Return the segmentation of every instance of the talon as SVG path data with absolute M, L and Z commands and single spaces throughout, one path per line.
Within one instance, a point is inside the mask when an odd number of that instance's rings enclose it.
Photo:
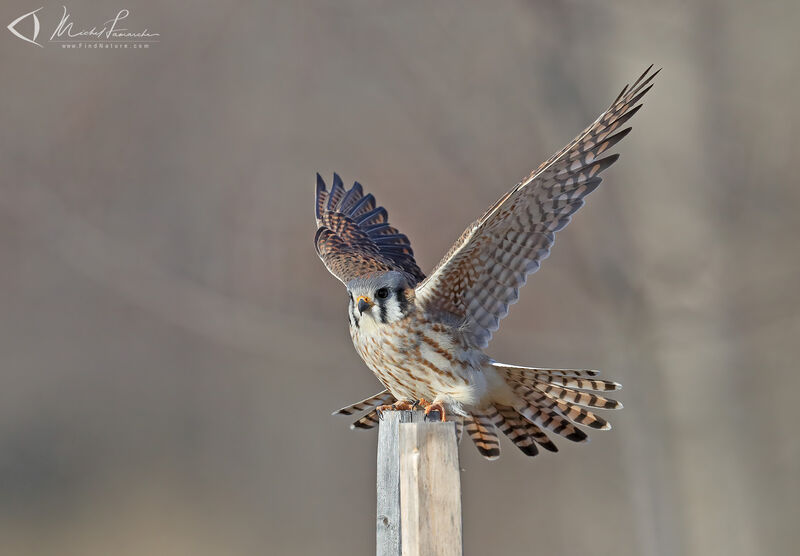
M 425 409 L 425 413 L 426 417 L 433 411 L 438 411 L 440 415 L 440 422 L 446 422 L 446 418 L 445 409 L 441 402 L 432 403 L 427 405 Z

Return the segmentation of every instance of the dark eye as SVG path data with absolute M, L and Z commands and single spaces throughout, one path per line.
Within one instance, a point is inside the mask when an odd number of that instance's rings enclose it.
M 375 294 L 378 299 L 385 299 L 387 298 L 389 294 L 389 290 L 386 288 L 381 288 L 376 291 L 376 294 Z

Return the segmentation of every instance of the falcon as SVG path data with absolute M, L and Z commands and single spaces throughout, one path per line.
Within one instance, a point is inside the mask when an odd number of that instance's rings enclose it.
M 626 86 L 606 111 L 572 141 L 505 194 L 466 230 L 427 277 L 416 263 L 409 239 L 389 223 L 387 211 L 357 182 L 347 190 L 336 173 L 329 191 L 318 173 L 316 189 L 316 251 L 328 270 L 346 286 L 349 300 L 348 315 L 351 337 L 357 352 L 385 389 L 380 393 L 334 412 L 345 416 L 365 412 L 352 427 L 369 429 L 376 425 L 382 411 L 424 407 L 426 415 L 436 410 L 442 420 L 454 420 L 459 436 L 464 428 L 482 455 L 490 460 L 499 457 L 498 429 L 527 456 L 535 456 L 539 450 L 558 451 L 548 432 L 581 443 L 589 438 L 577 425 L 609 430 L 610 424 L 593 410 L 622 408 L 622 404 L 599 393 L 621 389 L 619 383 L 599 379 L 595 370 L 550 369 L 499 363 L 483 352 L 502 319 L 518 299 L 518 290 L 549 254 L 557 231 L 562 230 L 601 182 L 601 173 L 619 158 L 608 152 L 632 130 L 624 125 L 639 110 L 656 74 L 650 66 L 632 86 Z

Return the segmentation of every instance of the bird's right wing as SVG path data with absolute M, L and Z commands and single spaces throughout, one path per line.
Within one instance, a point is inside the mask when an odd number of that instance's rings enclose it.
M 607 110 L 591 125 L 564 148 L 548 160 L 489 208 L 487 212 L 467 229 L 425 281 L 416 288 L 417 302 L 431 310 L 445 312 L 463 320 L 465 330 L 478 347 L 486 347 L 499 322 L 508 312 L 509 305 L 517 301 L 519 289 L 549 254 L 556 233 L 569 223 L 572 215 L 584 204 L 584 198 L 601 183 L 600 173 L 617 160 L 618 154 L 604 156 L 610 148 L 627 135 L 631 128 L 620 129 L 641 108 L 639 101 L 652 86 L 650 82 L 658 72 L 650 73 L 652 65 L 630 88 L 626 86 Z
M 389 224 L 387 211 L 376 204 L 375 198 L 370 194 L 364 194 L 361 185 L 357 182 L 346 191 L 339 176 L 335 174 L 331 190 L 327 191 L 323 179 L 317 173 L 317 180 L 315 214 L 318 228 L 315 239 L 317 253 L 330 272 L 345 284 L 353 278 L 366 276 L 374 272 L 400 271 L 409 276 L 411 282 L 415 284 L 424 279 L 424 275 L 416 264 L 408 238 Z

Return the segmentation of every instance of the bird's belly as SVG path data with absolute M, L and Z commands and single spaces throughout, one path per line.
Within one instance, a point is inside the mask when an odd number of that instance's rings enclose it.
M 365 363 L 387 389 L 398 399 L 413 400 L 425 399 L 429 401 L 438 400 L 467 405 L 476 405 L 486 390 L 486 380 L 481 369 L 485 355 L 479 351 L 466 349 L 443 329 L 412 330 L 411 326 L 386 325 L 370 330 L 351 328 L 351 335 L 355 348 Z

